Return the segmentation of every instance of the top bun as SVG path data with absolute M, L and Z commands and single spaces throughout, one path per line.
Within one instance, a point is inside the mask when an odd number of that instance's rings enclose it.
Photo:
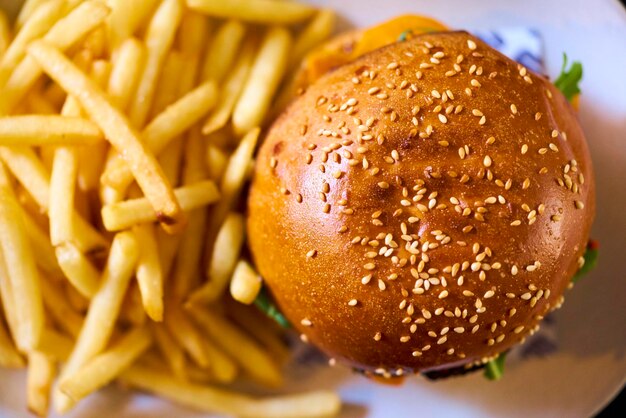
M 483 362 L 513 346 L 535 330 L 545 314 L 561 305 L 563 293 L 581 263 L 594 213 L 594 181 L 591 162 L 584 135 L 567 100 L 547 79 L 531 72 L 463 31 L 422 35 L 375 51 L 322 77 L 297 98 L 272 126 L 260 150 L 249 200 L 248 240 L 257 266 L 283 312 L 306 339 L 334 357 L 360 369 L 387 376 L 416 371 L 429 371 Z

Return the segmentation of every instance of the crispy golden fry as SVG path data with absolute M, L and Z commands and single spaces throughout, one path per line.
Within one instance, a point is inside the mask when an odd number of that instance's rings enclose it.
M 228 320 L 214 312 L 197 307 L 193 307 L 190 311 L 193 318 L 212 339 L 227 353 L 232 356 L 246 373 L 256 381 L 262 384 L 276 387 L 282 383 L 282 377 L 280 369 L 266 350 L 265 350 L 242 331 Z
M 1 9 L 0 12 L 0 60 L 3 60 L 6 55 L 7 49 L 9 48 L 11 41 L 11 31 L 10 24 L 7 17 Z M 0 85 L 2 85 L 2 79 L 0 79 Z
M 205 16 L 188 10 L 183 17 L 178 37 L 178 42 L 186 70 L 179 75 L 179 83 L 180 87 L 179 94 L 185 94 L 191 90 L 195 86 L 201 69 L 200 64 L 209 34 L 209 19 Z
M 180 301 L 187 297 L 191 289 L 195 288 L 199 284 L 200 272 L 200 267 L 207 216 L 207 208 L 200 208 L 189 213 L 189 221 L 181 240 L 172 279 L 174 297 Z M 191 184 L 206 179 L 208 175 L 203 157 L 205 141 L 200 135 L 199 128 L 194 127 L 188 137 L 185 152 L 185 163 L 183 177 L 184 184 Z
M 263 283 L 260 276 L 252 267 L 249 263 L 244 260 L 240 260 L 237 264 L 232 276 L 230 284 L 230 295 L 237 301 L 244 304 L 252 304 L 257 297 L 261 289 Z
M 0 157 L 12 173 L 22 185 L 26 189 L 42 210 L 47 211 L 49 202 L 50 181 L 48 172 L 32 149 L 27 147 L 0 147 Z M 91 225 L 76 213 L 74 215 L 73 226 L 76 243 L 80 250 L 85 253 L 97 249 L 107 248 L 109 242 Z
M 13 116 L 0 118 L 0 146 L 30 146 L 53 145 L 89 145 L 103 141 L 103 135 L 97 125 L 87 119 L 60 116 L 27 115 L 29 116 Z
M 104 167 L 110 146 L 107 141 L 102 141 L 93 145 L 78 147 L 78 169 L 77 178 L 79 189 L 83 191 L 96 190 L 100 184 L 100 177 Z M 103 89 L 107 86 L 112 67 L 109 61 L 102 60 L 97 60 L 93 62 L 90 75 L 93 80 Z M 75 113 L 74 106 L 78 112 L 83 113 L 77 100 L 70 96 L 63 108 L 61 113 L 70 115 Z
M 217 183 L 219 184 L 228 162 L 228 156 L 222 149 L 217 146 L 213 144 L 207 144 L 206 158 L 209 171 L 209 177 Z
M 24 360 L 14 346 L 13 342 L 11 337 L 5 328 L 2 320 L 2 316 L 0 313 L 0 367 L 9 368 L 20 368 L 25 366 Z M 1 278 L 0 281 L 5 279 Z
M 119 318 L 119 322 L 124 325 L 128 325 L 136 327 L 144 325 L 148 320 L 147 316 L 142 303 L 142 295 L 136 282 L 132 282 L 128 290 L 123 302 Z
M 179 0 L 163 0 L 154 14 L 146 31 L 145 42 L 147 49 L 146 63 L 142 73 L 134 100 L 130 108 L 130 123 L 137 129 L 143 128 L 152 104 L 154 93 L 163 62 L 173 43 L 176 32 L 182 18 L 183 7 Z
M 246 333 L 253 337 L 269 350 L 273 357 L 280 365 L 289 358 L 289 350 L 284 341 L 280 338 L 276 329 L 277 325 L 269 319 L 263 316 L 258 316 L 258 312 L 254 308 L 235 303 L 227 303 L 227 313 Z
M 127 109 L 138 86 L 141 73 L 142 73 L 146 55 L 145 45 L 135 38 L 129 38 L 121 44 L 113 63 L 113 68 L 109 79 L 108 88 L 109 99 L 116 105 L 119 110 L 124 111 Z
M 42 39 L 62 51 L 68 49 L 85 35 L 103 22 L 109 12 L 108 8 L 98 1 L 88 0 L 80 5 L 66 16 L 58 21 Z M 42 74 L 41 68 L 32 57 L 26 56 L 14 70 L 3 88 L 3 93 L 0 97 L 0 115 L 8 113 L 25 95 Z
M 93 298 L 75 347 L 61 374 L 61 380 L 73 374 L 102 351 L 106 346 L 110 338 L 122 304 L 123 298 L 135 269 L 139 251 L 137 240 L 131 232 L 123 232 L 116 235 L 112 244 L 106 268 L 104 272 L 100 289 Z M 59 391 L 55 390 L 55 407 L 58 412 L 65 412 L 73 406 L 73 402 Z
M 173 49 L 168 55 L 163 65 L 158 84 L 159 88 L 155 93 L 153 104 L 151 111 L 151 117 L 152 121 L 158 115 L 162 113 L 165 109 L 176 101 L 180 96 L 180 90 L 178 77 L 184 70 L 184 66 L 185 62 L 181 52 Z
M 90 299 L 96 294 L 100 285 L 100 273 L 91 263 L 75 246 L 70 243 L 66 243 L 56 247 L 56 256 L 60 267 L 67 278 L 74 288 L 80 292 L 85 298 Z
M 207 273 L 208 282 L 201 288 L 192 294 L 190 302 L 194 303 L 201 302 L 213 302 L 222 296 L 238 260 L 239 256 L 244 240 L 245 222 L 243 216 L 237 213 L 230 213 L 226 218 L 218 233 L 214 246 Z
M 102 207 L 102 217 L 105 228 L 110 231 L 115 231 L 124 229 L 137 224 L 152 222 L 158 220 L 158 214 L 154 212 L 146 198 L 140 198 L 123 201 Z M 185 186 L 175 189 L 175 194 L 180 203 L 183 210 L 187 211 L 211 204 L 219 198 L 219 193 L 213 181 L 207 180 L 189 186 Z
M 99 125 L 105 136 L 117 150 L 123 154 L 138 183 L 155 210 L 169 223 L 173 224 L 181 220 L 182 214 L 174 193 L 153 155 L 146 148 L 137 135 L 128 124 L 124 116 L 109 103 L 104 94 L 96 84 L 88 78 L 56 49 L 42 42 L 37 41 L 29 47 L 29 52 L 42 66 L 46 72 L 68 92 L 76 97 L 94 122 Z
M 111 47 L 114 49 L 136 33 L 156 7 L 157 3 L 161 0 L 143 0 L 139 1 L 117 0 L 107 0 L 107 4 L 111 7 L 111 13 L 110 17 L 107 21 L 111 43 Z
M 238 147 L 231 155 L 221 180 L 220 187 L 221 197 L 213 209 L 208 231 L 207 236 L 208 243 L 206 256 L 210 258 L 214 239 L 224 220 L 240 193 L 244 183 L 246 174 L 260 133 L 260 129 L 256 128 L 249 132 L 241 141 Z
M 17 28 L 21 28 L 25 23 L 32 15 L 37 8 L 47 0 L 25 0 L 20 10 L 15 23 Z
M 315 17 L 311 20 L 295 40 L 289 59 L 289 68 L 294 69 L 306 55 L 307 53 L 327 39 L 331 34 L 333 30 L 336 16 L 334 12 L 330 9 L 323 9 L 316 13 Z
M 171 303 L 166 306 L 164 318 L 165 325 L 172 336 L 189 355 L 194 362 L 200 367 L 205 369 L 211 366 L 209 355 L 205 343 L 200 334 L 184 312 L 175 303 Z
M 42 292 L 45 296 L 43 300 L 46 311 L 54 321 L 57 326 L 68 334 L 74 337 L 78 336 L 83 325 L 83 319 L 81 315 L 74 310 L 67 299 L 62 287 L 57 283 L 51 282 L 49 278 L 43 277 L 41 283 Z
M 235 132 L 239 134 L 245 133 L 257 126 L 261 126 L 264 120 L 270 105 L 286 69 L 291 41 L 291 35 L 287 30 L 281 27 L 273 27 L 267 30 L 245 86 L 233 112 L 232 120 Z M 287 5 L 296 3 L 283 3 Z
M 160 322 L 163 318 L 163 275 L 159 258 L 158 245 L 154 228 L 150 223 L 134 226 L 133 230 L 139 244 L 140 251 L 136 274 L 143 306 L 146 313 L 153 321 Z
M 4 256 L 3 257 L 1 246 L 0 249 L 0 276 L 3 280 L 0 280 L 0 298 L 9 330 L 15 341 L 18 334 L 20 325 L 17 316 L 12 286 L 6 264 Z
M 56 367 L 54 360 L 47 355 L 39 351 L 31 351 L 28 355 L 27 398 L 28 407 L 31 412 L 41 417 L 47 416 L 49 407 L 50 394 L 53 381 L 55 377 Z
M 232 383 L 237 378 L 239 370 L 238 365 L 232 360 L 230 356 L 223 352 L 220 348 L 207 338 L 203 340 L 205 349 L 210 360 L 210 372 L 216 382 L 227 383 Z
M 217 89 L 214 82 L 207 82 L 190 92 L 168 107 L 151 122 L 144 130 L 141 136 L 147 149 L 156 155 L 160 154 L 167 145 L 203 117 L 215 104 L 217 100 Z M 111 164 L 104 176 L 104 182 L 118 189 L 125 189 L 132 181 L 132 174 L 124 160 L 118 159 L 118 161 Z
M 8 276 L 1 280 L 10 280 L 17 327 L 15 338 L 17 346 L 23 351 L 35 350 L 39 342 L 44 323 L 44 315 L 39 274 L 35 262 L 35 257 L 30 244 L 23 221 L 21 209 L 9 185 L 0 182 L 0 244 Z
M 153 344 L 152 335 L 147 327 L 141 327 L 131 331 L 121 338 L 117 343 L 88 362 L 76 372 L 62 380 L 60 383 L 60 389 L 76 402 L 80 400 L 111 382 L 127 368 Z
M 228 20 L 220 26 L 206 52 L 201 75 L 202 80 L 214 80 L 219 84 L 231 70 L 232 65 L 237 57 L 237 53 L 246 33 L 246 26 L 238 20 Z
M 52 245 L 56 246 L 73 241 L 73 225 L 75 186 L 77 177 L 78 165 L 78 156 L 75 148 L 69 147 L 58 147 L 55 152 L 50 181 L 50 199 L 48 213 L 50 221 L 50 237 Z
M 183 382 L 168 374 L 139 366 L 134 366 L 122 374 L 122 380 L 129 384 L 187 406 L 198 410 L 242 417 L 261 417 L 268 418 L 297 417 L 301 418 L 333 416 L 339 412 L 340 406 L 340 399 L 335 393 L 328 391 L 309 392 L 304 394 L 279 396 L 262 399 L 256 399 L 233 392 L 207 386 L 202 386 Z
M 174 185 L 180 185 L 180 181 L 184 141 L 174 141 L 169 144 L 160 155 L 158 159 L 169 181 Z
M 0 62 L 0 85 L 4 84 L 10 75 L 11 72 L 24 57 L 26 53 L 26 47 L 29 42 L 42 36 L 51 28 L 62 15 L 64 10 L 64 0 L 52 0 L 40 5 L 33 13 L 31 17 L 19 31 L 11 43 L 7 45 L 6 51 Z
M 223 128 L 227 124 L 231 117 L 236 104 L 244 87 L 252 66 L 254 55 L 254 41 L 251 39 L 245 43 L 234 67 L 228 76 L 220 93 L 220 97 L 217 107 L 211 114 L 202 129 L 202 133 L 206 135 L 210 134 Z
M 65 362 L 69 357 L 74 345 L 74 341 L 70 338 L 60 333 L 49 328 L 44 328 L 41 339 L 40 345 L 38 351 L 51 357 L 59 362 Z
M 185 354 L 183 350 L 180 346 L 167 330 L 164 326 L 155 324 L 152 327 L 152 331 L 158 348 L 164 358 L 168 364 L 171 371 L 176 377 L 182 380 L 187 380 L 186 361 Z
M 62 277 L 63 273 L 57 261 L 54 248 L 50 242 L 48 234 L 38 226 L 35 220 L 21 207 L 22 218 L 24 222 L 25 230 L 34 253 L 37 255 L 35 260 L 39 268 L 46 274 L 53 277 Z
M 286 1 L 264 0 L 230 0 L 226 1 L 218 0 L 186 0 L 188 7 L 211 16 L 236 19 L 257 23 L 270 24 L 290 24 L 300 22 L 312 16 L 315 11 L 312 7 L 302 3 Z

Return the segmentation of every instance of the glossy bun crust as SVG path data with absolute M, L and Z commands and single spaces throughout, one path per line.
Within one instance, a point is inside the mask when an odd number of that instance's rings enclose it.
M 295 101 L 272 126 L 260 150 L 249 200 L 248 238 L 256 265 L 282 310 L 305 339 L 338 360 L 372 373 L 390 376 L 403 373 L 441 369 L 483 362 L 518 343 L 535 330 L 545 314 L 561 305 L 563 293 L 581 262 L 594 214 L 594 180 L 589 152 L 580 126 L 569 103 L 546 78 L 532 73 L 463 31 L 425 35 L 375 51 L 324 76 Z

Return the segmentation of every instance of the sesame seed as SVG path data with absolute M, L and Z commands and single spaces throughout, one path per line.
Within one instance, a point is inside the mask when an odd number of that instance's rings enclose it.
M 467 41 L 468 48 L 473 51 L 474 50 L 478 47 L 477 46 L 475 42 L 473 40 L 469 39 Z
M 511 104 L 510 107 L 511 113 L 515 115 L 519 112 L 518 111 L 517 108 L 515 104 Z
M 373 339 L 376 341 L 380 341 L 382 337 L 381 333 L 379 332 L 378 332 L 374 335 Z
M 447 124 L 447 118 L 446 116 L 442 114 L 438 114 L 438 117 L 441 122 L 445 124 L 446 122 Z
M 381 91 L 379 87 L 373 87 L 369 89 L 368 92 L 369 95 L 374 95 Z
M 387 65 L 387 69 L 393 70 L 397 68 L 398 68 L 399 64 L 397 62 L 393 62 Z
M 437 344 L 439 345 L 444 344 L 447 340 L 447 336 L 444 336 L 442 337 L 437 340 Z
M 475 79 L 472 79 L 470 82 L 470 84 L 474 87 L 480 87 L 481 85 L 482 84 Z
M 378 286 L 380 291 L 384 291 L 386 289 L 386 285 L 384 281 L 380 279 L 378 279 Z
M 490 156 L 486 155 L 483 160 L 483 164 L 485 167 L 489 167 L 492 165 L 492 161 Z
M 485 124 L 486 122 L 486 117 L 484 116 L 483 115 L 479 121 L 479 125 L 481 125 L 481 126 Z
M 316 256 L 317 255 L 317 251 L 315 250 L 310 250 L 306 255 L 307 258 L 312 258 Z
M 352 307 L 357 305 L 358 301 L 356 299 L 352 299 L 348 302 L 348 306 L 351 306 Z
M 300 321 L 300 323 L 304 326 L 308 327 L 312 326 L 312 322 L 309 319 L 305 318 Z
M 575 207 L 578 209 L 583 209 L 584 207 L 584 203 L 582 201 L 578 200 L 576 201 L 575 202 Z

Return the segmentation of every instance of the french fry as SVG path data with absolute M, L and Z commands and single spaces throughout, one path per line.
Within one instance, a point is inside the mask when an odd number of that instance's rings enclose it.
M 110 231 L 115 231 L 122 230 L 137 224 L 154 222 L 158 219 L 158 215 L 154 211 L 145 197 L 120 202 L 102 207 L 102 217 L 105 228 Z M 183 210 L 187 211 L 211 204 L 219 198 L 219 193 L 214 183 L 208 179 L 188 186 L 185 186 L 175 189 L 175 194 L 180 203 Z
M 137 135 L 129 125 L 123 115 L 110 104 L 98 86 L 90 80 L 55 48 L 38 41 L 29 46 L 29 52 L 52 78 L 57 82 L 70 94 L 75 96 L 94 122 L 99 125 L 105 136 L 118 151 L 122 152 L 137 181 L 156 212 L 160 213 L 160 219 L 169 224 L 174 224 L 182 220 L 182 213 L 173 191 L 158 164 L 155 157 L 146 148 Z
M 77 291 L 75 287 L 68 282 L 63 282 L 62 284 L 64 295 L 68 304 L 77 312 L 81 315 L 84 315 L 88 309 L 90 300 L 86 298 Z
M 341 406 L 339 396 L 329 391 L 318 391 L 295 395 L 280 396 L 263 399 L 256 399 L 226 390 L 182 382 L 168 374 L 139 366 L 133 366 L 122 374 L 122 380 L 127 383 L 138 388 L 148 391 L 181 404 L 198 410 L 242 417 L 262 417 L 269 418 L 297 417 L 302 418 L 332 416 L 337 415 Z
M 15 337 L 18 348 L 23 351 L 28 351 L 36 348 L 39 342 L 44 323 L 44 313 L 39 274 L 36 267 L 34 255 L 25 228 L 20 207 L 10 187 L 0 181 L 0 244 L 13 295 L 13 301 L 18 328 Z
M 180 94 L 185 94 L 193 88 L 196 84 L 200 70 L 200 63 L 209 32 L 209 22 L 206 16 L 194 12 L 188 11 L 183 16 L 179 33 L 178 41 L 185 67 L 185 70 L 179 76 Z
M 147 149 L 158 156 L 168 144 L 202 118 L 217 102 L 217 89 L 214 82 L 208 82 L 201 85 L 168 107 L 152 121 L 144 130 L 141 136 Z M 103 181 L 109 185 L 119 189 L 125 189 L 132 181 L 132 173 L 123 160 L 119 159 L 116 163 L 112 163 L 105 174 Z
M 50 242 L 48 234 L 38 226 L 35 220 L 21 207 L 22 220 L 23 219 L 25 230 L 34 253 L 37 254 L 35 261 L 40 269 L 46 274 L 53 277 L 62 277 L 63 273 L 58 264 L 54 248 Z
M 152 120 L 180 97 L 179 76 L 184 70 L 184 66 L 185 62 L 181 52 L 176 50 L 171 50 L 165 59 L 158 83 L 160 88 L 156 91 L 151 111 L 151 118 Z
M 183 9 L 180 0 L 164 0 L 157 8 L 146 30 L 145 41 L 147 52 L 146 63 L 142 73 L 136 94 L 130 108 L 130 123 L 137 129 L 143 128 L 152 103 L 157 80 L 164 60 L 173 43 L 176 31 L 181 21 Z
M 73 222 L 75 187 L 76 179 L 78 168 L 78 162 L 76 149 L 69 147 L 58 147 L 55 152 L 53 165 L 50 182 L 50 201 L 48 207 L 48 211 L 50 222 L 50 237 L 52 245 L 57 246 L 62 244 L 71 242 L 74 236 L 73 229 Z M 65 198 L 58 198 L 62 196 Z
M 42 39 L 62 51 L 68 49 L 85 35 L 103 22 L 109 12 L 108 8 L 98 1 L 88 0 L 81 4 L 66 16 L 58 21 Z M 27 55 L 14 70 L 4 86 L 2 95 L 0 99 L 0 115 L 8 113 L 25 95 L 42 74 L 41 68 L 33 58 Z
M 140 27 L 154 10 L 159 0 L 144 0 L 140 1 L 116 0 L 107 0 L 107 4 L 111 7 L 111 14 L 107 22 L 111 42 L 111 46 L 114 50 L 121 44 L 136 33 Z
M 235 132 L 239 134 L 243 134 L 262 124 L 274 96 L 286 69 L 290 46 L 292 42 L 290 33 L 286 29 L 279 27 L 271 27 L 265 35 L 245 86 L 240 96 L 233 112 L 232 120 Z M 272 2 L 272 4 L 297 4 L 295 3 L 280 3 Z
M 249 263 L 244 260 L 240 260 L 237 264 L 233 273 L 230 284 L 230 295 L 237 301 L 247 305 L 252 304 L 257 297 L 261 289 L 263 283 L 261 278 L 252 267 Z
M 25 23 L 32 15 L 37 8 L 47 0 L 25 0 L 20 10 L 15 23 L 17 28 L 21 28 Z
M 223 174 L 226 168 L 228 161 L 228 157 L 226 153 L 219 147 L 215 145 L 211 144 L 207 144 L 207 148 L 206 155 L 207 165 L 209 172 L 209 178 L 210 178 L 217 183 L 220 183 Z
M 120 111 L 125 111 L 128 107 L 137 88 L 145 61 L 146 55 L 145 45 L 135 38 L 129 38 L 121 44 L 113 63 L 113 67 L 110 76 L 108 86 L 108 94 L 110 99 Z
M 199 12 L 212 16 L 223 18 L 230 18 L 257 23 L 268 24 L 291 24 L 300 22 L 312 16 L 315 11 L 312 7 L 302 3 L 286 1 L 264 0 L 231 0 L 227 1 L 217 0 L 186 0 L 188 7 Z
M 227 353 L 233 358 L 250 377 L 261 384 L 276 387 L 282 383 L 282 377 L 280 369 L 266 350 L 248 336 L 228 320 L 212 311 L 193 306 L 189 311 L 197 324 Z
M 315 17 L 311 20 L 295 40 L 291 53 L 288 67 L 294 69 L 306 55 L 309 52 L 328 38 L 332 33 L 336 17 L 334 12 L 330 9 L 323 9 L 316 13 Z
M 75 246 L 70 243 L 65 243 L 56 247 L 56 256 L 60 267 L 67 278 L 74 288 L 80 292 L 85 298 L 90 299 L 96 294 L 100 285 L 100 273 L 91 263 Z
M 257 128 L 249 132 L 241 141 L 237 148 L 231 155 L 221 180 L 220 185 L 220 189 L 221 197 L 213 209 L 207 233 L 206 257 L 210 257 L 212 253 L 213 242 L 224 220 L 240 193 L 244 183 L 248 165 L 251 159 L 261 130 Z
M 237 378 L 239 371 L 238 365 L 232 360 L 230 356 L 223 352 L 221 348 L 220 348 L 207 338 L 206 337 L 203 341 L 205 349 L 210 361 L 210 374 L 214 377 L 216 382 L 225 383 L 232 383 Z
M 203 134 L 208 135 L 224 127 L 228 122 L 231 117 L 236 104 L 251 70 L 254 56 L 254 43 L 252 39 L 245 43 L 234 67 L 228 76 L 220 93 L 220 97 L 217 107 L 211 114 L 201 130 Z
M 38 351 L 51 357 L 59 362 L 65 362 L 69 357 L 74 345 L 74 341 L 69 337 L 47 327 L 43 331 Z
M 135 327 L 142 326 L 147 322 L 148 318 L 142 303 L 142 295 L 136 282 L 132 282 L 129 287 L 124 299 L 119 317 L 119 321 L 124 327 L 129 325 Z
M 157 237 L 159 252 L 159 257 L 162 267 L 163 277 L 168 278 L 170 277 L 178 251 L 179 246 L 182 239 L 182 234 L 174 234 L 176 235 L 169 234 L 164 231 L 159 229 L 157 232 Z
M 136 275 L 139 288 L 144 309 L 148 316 L 154 321 L 159 322 L 163 320 L 163 275 L 159 258 L 158 246 L 155 231 L 153 226 L 148 224 L 134 226 L 133 231 L 139 244 L 140 250 Z
M 167 146 L 158 158 L 159 162 L 163 169 L 163 170 L 171 184 L 176 185 L 180 184 L 180 183 L 183 149 L 184 141 L 173 141 Z
M 209 265 L 206 275 L 208 280 L 202 287 L 192 294 L 190 298 L 191 303 L 205 302 L 210 303 L 215 301 L 222 296 L 237 262 L 244 240 L 245 223 L 242 215 L 235 213 L 230 213 L 225 220 L 217 235 Z
M 88 362 L 76 372 L 60 381 L 60 390 L 66 394 L 75 401 L 80 400 L 111 382 L 128 367 L 152 345 L 152 335 L 147 327 L 141 327 L 133 330 L 122 337 L 117 343 Z
M 102 141 L 93 145 L 78 147 L 78 164 L 77 183 L 81 191 L 95 190 L 100 185 L 100 177 L 104 167 L 110 146 L 106 141 Z M 97 60 L 92 63 L 90 76 L 102 89 L 108 84 L 109 77 L 112 70 L 112 65 L 107 60 Z M 65 105 L 61 113 L 70 115 L 75 112 L 72 108 L 76 107 L 76 114 L 82 113 L 77 100 L 70 96 L 71 100 L 66 101 L 66 105 L 73 104 L 67 111 Z
M 0 367 L 9 368 L 19 368 L 24 367 L 25 364 L 23 359 L 14 346 L 11 337 L 5 328 L 2 319 L 2 315 L 0 315 Z M 5 279 L 1 278 L 0 281 Z
M 61 374 L 61 380 L 73 374 L 102 351 L 106 346 L 112 334 L 114 325 L 119 314 L 124 295 L 127 289 L 134 271 L 138 257 L 138 244 L 133 234 L 129 232 L 121 232 L 116 235 L 113 241 L 100 288 L 97 294 L 93 297 L 83 326 L 77 340 L 76 345 Z M 74 403 L 57 389 L 54 394 L 55 408 L 60 412 L 68 411 Z
M 9 21 L 7 17 L 4 12 L 0 10 L 0 60 L 4 60 L 7 51 L 10 46 L 11 42 L 11 30 Z M 0 78 L 0 85 L 4 84 Z
M 47 416 L 48 412 L 51 387 L 55 376 L 56 368 L 54 360 L 47 355 L 39 351 L 31 351 L 28 356 L 27 397 L 27 402 L 29 410 L 33 413 L 42 417 Z
M 165 325 L 172 336 L 198 366 L 202 368 L 206 369 L 211 365 L 207 348 L 200 334 L 185 313 L 174 303 L 169 303 L 166 307 L 164 315 L 164 321 Z
M 285 343 L 280 339 L 276 330 L 277 325 L 264 316 L 258 316 L 258 311 L 254 308 L 242 305 L 238 303 L 227 303 L 227 315 L 231 318 L 249 335 L 253 337 L 265 347 L 269 350 L 273 358 L 280 363 L 284 362 L 289 356 L 289 350 Z
M 62 288 L 57 284 L 52 282 L 49 278 L 43 277 L 41 281 L 41 286 L 42 292 L 45 296 L 43 300 L 46 310 L 52 318 L 57 326 L 68 334 L 74 337 L 78 336 L 83 325 L 83 317 L 75 311 L 68 301 Z
M 200 270 L 200 263 L 203 250 L 203 245 L 207 214 L 206 208 L 200 208 L 189 213 L 188 223 L 181 240 L 175 266 L 172 276 L 173 293 L 177 300 L 183 300 L 193 288 L 199 284 Z M 208 174 L 204 162 L 204 140 L 200 135 L 199 129 L 193 128 L 188 137 L 186 145 L 183 178 L 184 184 L 191 184 L 206 179 Z
M 0 157 L 12 173 L 33 198 L 43 211 L 47 211 L 49 207 L 49 201 L 50 181 L 48 172 L 32 149 L 27 147 L 0 147 Z M 73 226 L 75 236 L 76 244 L 82 252 L 86 253 L 97 249 L 101 249 L 108 246 L 108 241 L 91 225 L 81 217 L 74 213 Z
M 206 52 L 201 75 L 202 80 L 213 80 L 220 83 L 231 69 L 233 63 L 237 57 L 238 51 L 246 33 L 246 26 L 238 20 L 231 19 L 222 24 L 217 31 Z
M 168 364 L 171 371 L 176 377 L 182 380 L 187 380 L 186 361 L 185 354 L 183 350 L 180 346 L 167 330 L 165 326 L 154 324 L 152 330 L 157 347 Z
M 86 119 L 61 116 L 26 115 L 28 116 L 13 116 L 0 118 L 0 146 L 30 146 L 53 145 L 88 145 L 102 142 L 104 138 L 98 126 Z
M 62 15 L 64 10 L 64 0 L 52 0 L 42 4 L 35 9 L 31 17 L 19 31 L 11 43 L 7 45 L 6 51 L 0 62 L 0 85 L 4 84 L 8 78 L 11 72 L 25 55 L 27 46 L 29 42 L 42 36 L 51 28 Z
M 18 320 L 17 314 L 11 281 L 9 279 L 9 275 L 4 256 L 0 246 L 0 299 L 9 330 L 15 342 L 19 332 L 20 324 Z

